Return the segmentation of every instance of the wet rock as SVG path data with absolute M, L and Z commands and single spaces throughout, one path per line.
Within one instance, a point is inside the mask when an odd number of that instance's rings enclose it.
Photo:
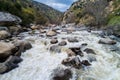
M 94 54 L 96 54 L 93 49 L 87 48 L 83 51 L 85 52 L 89 54 L 89 53 Z
M 72 43 L 75 42 L 80 42 L 75 38 L 68 38 L 68 41 Z
M 5 59 L 6 61 L 6 57 L 7 59 L 10 55 L 14 54 L 12 52 L 12 50 L 16 48 L 15 47 L 14 45 L 10 43 L 0 42 L 0 62 L 4 61 Z
M 87 58 L 89 61 L 90 62 L 97 61 L 97 60 L 94 54 L 89 54 L 88 53 Z
M 69 27 L 66 29 L 67 33 L 71 33 L 76 30 L 75 29 L 74 27 L 73 27 Z
M 52 44 L 54 44 L 58 43 L 58 40 L 57 39 L 53 39 L 49 42 Z
M 50 47 L 50 51 L 55 52 L 56 52 L 60 53 L 61 51 L 61 47 L 57 45 L 53 45 L 51 46 Z
M 38 26 L 34 25 L 32 25 L 31 28 L 33 30 L 38 29 Z
M 111 46 L 110 49 L 110 51 L 119 51 L 120 50 L 119 47 L 115 46 Z
M 68 58 L 63 60 L 62 63 L 63 65 L 68 66 L 74 67 L 74 68 L 78 69 L 82 68 L 82 64 L 79 58 L 77 57 L 70 57 Z
M 82 58 L 84 55 L 82 51 L 81 51 L 80 47 L 72 47 L 74 48 L 70 48 L 76 55 L 80 55 Z
M 71 49 L 67 49 L 66 52 L 68 55 L 69 56 L 76 56 L 75 51 L 74 53 Z
M 0 63 L 0 74 L 2 74 L 7 71 L 7 67 L 4 63 Z
M 86 66 L 90 66 L 91 65 L 88 60 L 83 60 L 81 63 Z
M 50 37 L 57 35 L 57 33 L 55 31 L 51 30 L 47 32 L 46 35 Z
M 108 38 L 103 38 L 105 39 L 100 39 L 98 43 L 100 44 L 104 44 L 113 45 L 117 43 L 115 40 L 112 40 Z
M 89 44 L 85 43 L 82 43 L 81 46 L 87 46 Z
M 40 33 L 46 33 L 46 31 L 42 29 L 40 29 Z
M 17 52 L 13 54 L 16 56 L 21 56 L 21 53 L 26 51 L 27 50 L 32 48 L 31 42 L 30 44 L 28 41 L 18 41 L 13 44 L 15 45 L 17 49 L 16 49 L 12 52 Z
M 3 30 L 1 31 L 0 32 L 0 39 L 5 39 L 9 37 L 10 37 L 10 33 L 6 32 L 8 31 Z
M 62 46 L 68 45 L 67 44 L 67 42 L 66 41 L 62 41 L 57 45 Z
M 10 56 L 4 63 L 0 63 L 0 74 L 2 74 L 10 71 L 18 67 L 18 63 L 22 61 L 23 60 L 19 57 L 15 56 Z
M 59 68 L 55 69 L 52 75 L 53 75 L 53 80 L 70 80 L 71 77 L 72 79 L 72 71 L 69 69 L 68 69 Z

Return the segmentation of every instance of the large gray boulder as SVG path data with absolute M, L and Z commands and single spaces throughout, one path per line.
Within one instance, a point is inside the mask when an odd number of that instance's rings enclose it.
M 9 13 L 4 12 L 0 12 L 0 24 L 13 23 L 11 24 L 16 23 L 21 23 L 23 21 L 18 17 Z
M 12 51 L 13 49 L 14 51 L 15 47 L 14 45 L 10 43 L 0 42 L 0 61 L 4 60 L 12 54 L 13 54 Z
M 1 30 L 0 33 L 0 41 L 1 39 L 5 39 L 9 37 L 10 37 L 10 33 L 4 30 Z

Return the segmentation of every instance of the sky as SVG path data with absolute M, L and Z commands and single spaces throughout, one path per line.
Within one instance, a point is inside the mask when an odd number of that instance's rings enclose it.
M 78 1 L 76 0 L 34 0 L 42 3 L 43 3 L 52 7 L 58 10 L 63 12 L 67 10 L 74 1 Z

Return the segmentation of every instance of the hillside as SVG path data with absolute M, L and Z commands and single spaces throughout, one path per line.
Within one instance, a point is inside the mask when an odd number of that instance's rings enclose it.
M 42 4 L 38 2 L 36 2 L 32 0 L 0 0 L 0 11 L 8 12 L 21 18 L 23 22 L 22 21 L 22 25 L 26 25 L 32 23 L 40 24 L 53 23 L 59 23 L 60 21 L 59 17 L 61 17 L 62 13 L 46 5 Z
M 119 21 L 120 23 L 120 0 L 79 0 L 75 2 L 71 5 L 71 6 L 65 13 L 63 19 L 63 23 L 70 23 L 75 22 L 77 24 L 95 25 L 115 25 L 120 24 Z

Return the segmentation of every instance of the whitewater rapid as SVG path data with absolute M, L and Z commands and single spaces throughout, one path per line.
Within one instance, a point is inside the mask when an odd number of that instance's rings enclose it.
M 45 37 L 40 37 L 39 33 L 35 35 L 32 36 L 25 33 L 22 35 L 26 35 L 24 39 L 30 41 L 32 44 L 33 48 L 23 53 L 22 54 L 23 61 L 19 64 L 19 67 L 5 74 L 1 75 L 0 76 L 0 80 L 51 80 L 52 76 L 50 75 L 54 72 L 52 71 L 58 67 L 60 67 L 67 68 L 61 64 L 62 60 L 66 58 L 67 58 L 67 54 L 64 52 L 64 48 L 70 47 L 79 46 L 83 43 L 87 43 L 89 45 L 86 47 L 93 49 L 96 53 L 96 55 L 94 55 L 96 59 L 96 61 L 93 61 L 91 66 L 87 68 L 78 70 L 76 69 L 72 69 L 73 74 L 73 78 L 70 80 L 120 80 L 120 52 L 118 51 L 113 51 L 115 52 L 110 51 L 110 47 L 112 47 L 107 45 L 98 44 L 98 42 L 101 38 L 100 36 L 96 35 L 97 32 L 93 31 L 95 32 L 90 33 L 86 31 L 77 31 L 70 34 L 65 33 L 67 32 L 62 32 L 55 37 L 57 37 L 59 42 L 63 39 L 61 38 L 74 37 L 78 37 L 76 38 L 80 41 L 76 43 L 71 43 L 67 42 L 68 44 L 63 48 L 62 52 L 58 53 L 54 53 L 49 51 L 50 44 L 50 40 L 52 39 Z M 120 43 L 118 42 L 117 41 L 116 47 L 120 48 Z M 87 59 L 87 54 L 85 54 L 85 56 L 81 59 Z M 45 34 L 42 35 L 45 36 Z

